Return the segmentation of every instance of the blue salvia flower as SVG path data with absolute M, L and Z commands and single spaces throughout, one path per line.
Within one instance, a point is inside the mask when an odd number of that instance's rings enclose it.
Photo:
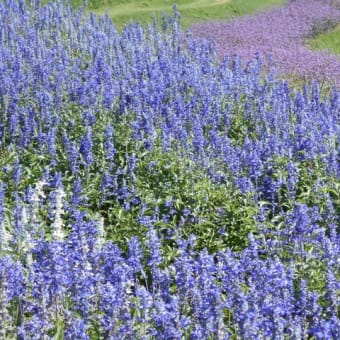
M 57 147 L 56 143 L 57 133 L 57 128 L 54 127 L 49 130 L 47 137 L 47 142 L 48 152 L 50 156 L 52 159 L 53 160 L 56 158 L 57 154 Z
M 79 206 L 83 199 L 82 192 L 83 190 L 81 178 L 77 177 L 76 178 L 73 184 L 73 194 L 71 200 L 72 205 L 76 208 Z
M 15 144 L 17 135 L 18 124 L 19 124 L 18 120 L 18 116 L 16 112 L 16 110 L 13 106 L 13 111 L 11 115 L 10 116 L 9 120 L 10 126 L 10 135 L 11 141 L 14 145 Z
M 71 297 L 75 307 L 83 318 L 87 318 L 91 312 L 94 296 L 94 292 L 96 281 L 92 274 L 95 266 L 97 265 L 96 256 L 97 232 L 94 222 L 90 220 L 86 223 L 85 219 L 87 214 L 76 210 L 73 213 L 73 217 L 75 221 L 72 225 L 72 229 L 69 235 L 67 242 L 68 265 L 73 269 L 68 272 L 68 275 L 71 280 L 71 287 L 69 288 L 72 294 Z
M 114 145 L 114 141 L 113 136 L 114 138 L 113 129 L 110 123 L 106 126 L 105 135 L 105 141 L 104 143 L 106 159 L 111 162 L 113 162 L 115 158 L 115 156 L 117 152 Z
M 22 176 L 22 166 L 19 162 L 18 158 L 17 158 L 14 163 L 13 168 L 13 174 L 12 176 L 15 187 L 18 187 L 20 181 Z
M 92 134 L 92 129 L 89 127 L 88 126 L 86 133 L 82 138 L 81 140 L 79 152 L 81 153 L 84 159 L 86 167 L 90 167 L 94 161 L 93 154 L 93 150 L 92 152 L 93 147 Z
M 142 265 L 143 253 L 140 242 L 139 242 L 137 237 L 133 236 L 130 240 L 128 246 L 128 257 L 127 262 L 134 272 L 137 273 L 141 271 L 142 269 Z
M 0 274 L 1 290 L 1 294 L 2 302 L 6 305 L 12 300 L 20 296 L 24 296 L 26 291 L 26 287 L 24 275 L 24 269 L 20 263 L 13 260 L 8 256 L 3 256 L 0 260 Z
M 94 125 L 96 121 L 96 117 L 95 117 L 94 113 L 89 110 L 85 110 L 83 113 L 82 117 L 83 119 L 83 124 L 84 126 L 88 126 L 90 127 Z
M 340 288 L 340 280 L 337 279 L 335 274 L 333 270 L 332 269 L 334 268 L 330 268 L 327 270 L 326 281 L 326 296 L 328 304 L 327 311 L 330 316 L 336 318 L 338 317 L 338 315 L 340 304 L 340 294 L 339 296 Z
M 65 334 L 65 339 L 69 340 L 76 339 L 80 339 L 89 340 L 90 338 L 87 333 L 88 326 L 87 326 L 85 321 L 80 319 L 72 318 L 68 320 L 69 325 L 66 329 Z
M 113 176 L 107 171 L 105 171 L 102 177 L 101 183 L 100 186 L 100 190 L 102 198 L 101 197 L 102 202 L 106 200 L 108 198 L 114 195 L 114 189 Z
M 69 140 L 67 136 L 64 136 L 64 138 L 63 142 L 65 146 L 67 154 L 67 156 L 70 168 L 73 174 L 77 174 L 79 167 L 79 154 L 76 143 L 72 141 Z
M 35 311 L 35 313 L 30 319 L 26 321 L 19 327 L 18 332 L 19 339 L 24 339 L 28 338 L 34 340 L 42 339 L 48 335 L 48 331 L 52 328 L 52 324 L 50 323 Z
M 7 247 L 7 236 L 8 238 L 7 232 L 5 228 L 5 199 L 6 187 L 4 183 L 1 183 L 0 186 L 0 252 L 1 256 L 3 252 Z
M 180 318 L 180 310 L 179 301 L 177 297 L 170 297 L 166 299 L 157 299 L 154 303 L 153 317 L 156 326 L 155 331 L 155 337 L 167 339 L 180 339 L 182 334 L 181 326 L 179 327 L 181 321 Z M 166 291 L 170 288 L 166 283 L 167 287 L 161 286 L 161 292 Z M 164 280 L 163 276 L 160 280 Z M 168 281 L 166 277 L 165 280 Z
M 13 326 L 18 320 L 14 319 L 13 321 L 10 315 L 9 310 L 11 302 L 18 298 L 20 301 L 24 298 L 26 290 L 26 285 L 24 275 L 24 269 L 20 263 L 14 261 L 8 256 L 4 256 L 0 258 L 0 312 L 1 316 L 0 321 L 1 326 L 0 329 L 0 334 L 4 335 L 4 338 L 6 338 L 6 330 L 10 330 L 12 327 L 11 323 L 13 322 Z M 17 315 L 17 318 L 20 318 L 21 311 L 19 311 L 19 315 Z M 7 334 L 8 337 L 11 337 L 11 334 Z
M 295 198 L 296 187 L 298 183 L 299 179 L 299 172 L 297 168 L 296 164 L 291 161 L 290 161 L 287 167 L 287 186 L 288 192 L 291 198 Z
M 195 321 L 199 324 L 199 332 L 204 338 L 214 333 L 217 337 L 218 332 L 219 322 L 222 316 L 222 312 L 221 308 L 222 304 L 219 294 L 219 289 L 215 283 L 214 279 L 216 272 L 213 256 L 208 254 L 205 249 L 199 256 L 199 260 L 196 266 L 197 273 L 196 274 L 196 288 L 194 291 L 194 302 L 193 304 Z
M 143 286 L 137 286 L 135 294 L 139 301 L 138 306 L 138 320 L 142 326 L 136 335 L 137 338 L 146 339 L 152 335 L 154 331 L 153 325 L 150 321 L 152 320 L 152 310 L 154 303 L 152 294 Z
M 150 226 L 147 234 L 148 238 L 148 246 L 150 255 L 149 256 L 148 265 L 152 268 L 157 268 L 155 267 L 162 263 L 162 255 L 161 244 L 160 240 L 158 236 L 157 230 Z

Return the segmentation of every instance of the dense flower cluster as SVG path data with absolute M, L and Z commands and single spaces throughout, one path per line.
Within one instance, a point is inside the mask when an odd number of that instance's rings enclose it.
M 213 22 L 196 24 L 191 28 L 194 34 L 207 39 L 215 44 L 218 51 L 221 55 L 229 54 L 236 54 L 240 56 L 246 61 L 253 58 L 256 52 L 267 56 L 280 74 L 288 74 L 309 79 L 327 80 L 334 84 L 339 85 L 340 73 L 340 58 L 327 52 L 317 51 L 312 51 L 305 40 L 333 27 L 340 21 L 340 11 L 331 0 L 311 0 L 307 2 L 302 0 L 288 1 L 286 5 L 258 14 L 252 15 L 223 22 Z
M 339 229 L 340 199 L 340 97 L 336 90 L 322 100 L 317 83 L 300 91 L 293 90 L 270 74 L 262 75 L 260 58 L 245 67 L 239 58 L 219 60 L 209 46 L 181 34 L 179 14 L 145 29 L 139 25 L 130 25 L 119 35 L 109 18 L 89 15 L 58 3 L 26 6 L 25 1 L 4 0 L 0 8 L 0 337 L 25 339 L 213 339 L 243 338 L 276 339 L 336 339 L 340 338 L 340 240 Z

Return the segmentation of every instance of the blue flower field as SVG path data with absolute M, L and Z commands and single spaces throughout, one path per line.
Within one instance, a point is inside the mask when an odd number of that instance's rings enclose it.
M 340 97 L 338 87 L 325 92 L 317 82 L 295 89 L 276 75 L 274 69 L 264 71 L 260 54 L 253 62 L 245 63 L 235 56 L 221 59 L 210 45 L 181 30 L 180 16 L 175 7 L 173 16 L 146 26 L 131 23 L 119 34 L 108 16 L 97 17 L 59 2 L 27 5 L 25 1 L 6 0 L 0 3 L 0 339 L 145 339 L 218 339 L 340 339 Z

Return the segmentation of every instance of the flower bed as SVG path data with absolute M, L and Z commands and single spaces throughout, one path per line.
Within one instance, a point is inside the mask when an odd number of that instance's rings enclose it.
M 130 25 L 119 36 L 109 18 L 89 16 L 58 3 L 29 7 L 22 2 L 8 0 L 0 5 L 0 337 L 12 339 L 158 339 L 297 338 L 336 339 L 340 337 L 339 302 L 339 256 L 340 170 L 339 163 L 340 109 L 339 94 L 334 90 L 324 101 L 320 97 L 318 85 L 298 91 L 289 89 L 288 85 L 269 74 L 262 78 L 260 62 L 243 67 L 238 58 L 220 63 L 208 46 L 182 36 L 177 14 L 159 28 Z

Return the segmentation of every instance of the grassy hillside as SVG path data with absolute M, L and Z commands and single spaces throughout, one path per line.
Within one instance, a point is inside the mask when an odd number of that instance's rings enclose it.
M 329 32 L 322 34 L 316 38 L 311 41 L 310 44 L 313 49 L 327 50 L 333 53 L 340 54 L 340 25 L 338 25 L 335 29 Z
M 192 0 L 180 0 L 176 1 L 170 0 L 153 0 L 149 1 L 143 0 L 127 0 L 123 1 L 113 0 L 93 0 L 87 2 L 90 10 L 98 14 L 103 14 L 107 12 L 113 19 L 115 23 L 120 29 L 131 20 L 145 23 L 150 21 L 153 13 L 160 15 L 163 11 L 170 14 L 175 1 L 182 16 L 182 23 L 184 29 L 194 22 L 208 20 L 214 20 L 223 19 L 237 15 L 242 15 L 267 8 L 274 5 L 282 4 L 284 0 Z M 77 5 L 82 2 L 78 0 L 72 2 Z

